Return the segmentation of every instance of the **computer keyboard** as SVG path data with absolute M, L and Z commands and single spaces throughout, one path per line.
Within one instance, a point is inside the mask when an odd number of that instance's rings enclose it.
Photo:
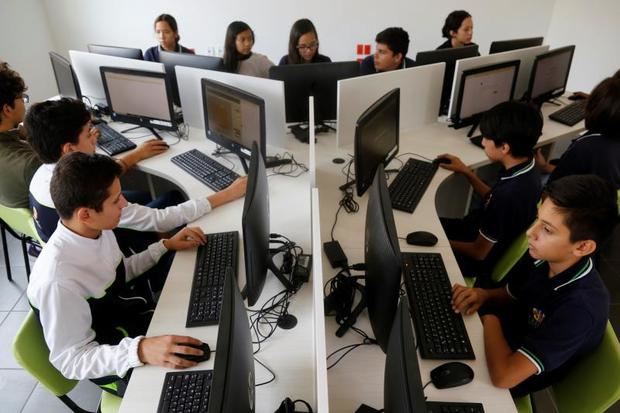
M 392 202 L 392 208 L 411 213 L 415 210 L 421 198 L 433 177 L 437 169 L 437 164 L 410 158 L 400 170 L 396 177 L 389 186 L 389 191 Z
M 213 376 L 213 370 L 196 370 L 198 371 L 178 372 L 172 372 L 166 373 L 163 387 L 157 412 L 162 413 L 202 412 L 207 412 Z
M 549 118 L 553 120 L 569 126 L 573 126 L 585 118 L 585 111 L 587 100 L 583 99 L 574 102 L 553 113 L 549 115 Z
M 451 306 L 452 287 L 442 259 L 439 253 L 403 253 L 403 270 L 406 287 L 415 328 L 417 333 L 416 340 L 419 346 L 421 357 L 431 359 L 476 359 L 461 315 L 454 312 Z
M 215 191 L 219 191 L 229 186 L 235 180 L 240 176 L 230 169 L 219 163 L 197 149 L 194 149 L 175 156 L 171 158 L 172 162 L 184 170 Z
M 429 413 L 484 413 L 484 409 L 482 404 L 478 403 L 452 402 L 436 402 L 426 401 L 426 412 Z
M 198 248 L 187 316 L 186 327 L 193 327 L 218 324 L 223 296 L 225 274 L 228 267 L 232 268 L 236 277 L 237 271 L 237 262 L 239 233 L 237 231 L 207 234 L 207 242 Z
M 97 141 L 97 146 L 109 155 L 112 156 L 136 148 L 136 144 L 106 124 L 100 122 L 97 126 L 101 134 Z

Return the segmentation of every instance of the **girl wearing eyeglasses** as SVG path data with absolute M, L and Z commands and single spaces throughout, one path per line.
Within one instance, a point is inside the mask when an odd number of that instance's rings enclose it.
M 288 55 L 283 56 L 278 65 L 294 64 L 313 63 L 331 62 L 330 58 L 319 53 L 319 44 L 318 37 L 314 24 L 308 19 L 300 19 L 295 22 L 291 28 L 289 39 Z

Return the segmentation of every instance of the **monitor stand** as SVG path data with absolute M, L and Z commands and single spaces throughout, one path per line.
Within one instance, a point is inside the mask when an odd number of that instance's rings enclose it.
M 474 136 L 473 135 L 479 125 L 479 121 L 475 121 L 471 128 L 468 132 L 467 136 L 472 144 L 473 144 L 481 148 L 483 148 L 482 143 L 482 134 Z
M 295 138 L 304 143 L 309 143 L 309 128 L 308 123 L 300 123 L 293 125 L 289 126 L 289 128 L 295 137 Z M 321 121 L 315 125 L 315 134 L 324 133 L 331 131 L 337 131 L 334 127 L 328 125 Z

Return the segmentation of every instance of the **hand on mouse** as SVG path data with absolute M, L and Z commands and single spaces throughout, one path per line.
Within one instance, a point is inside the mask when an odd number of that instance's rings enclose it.
M 457 173 L 463 173 L 461 174 L 468 173 L 469 169 L 461 160 L 461 159 L 456 156 L 449 154 L 442 154 L 437 157 L 440 158 L 446 158 L 450 160 L 450 163 L 439 163 L 439 166 L 442 168 L 453 171 Z
M 175 354 L 176 353 L 200 356 L 203 351 L 183 344 L 190 344 L 199 346 L 203 343 L 195 338 L 187 336 L 165 335 L 166 336 L 146 337 L 141 340 L 138 345 L 138 357 L 142 363 L 178 369 L 190 367 L 197 365 L 197 362 L 184 359 Z
M 452 308 L 457 313 L 461 313 L 466 315 L 470 315 L 476 312 L 484 303 L 488 299 L 488 294 L 486 290 L 479 288 L 472 288 L 463 286 L 459 284 L 454 284 L 452 291 Z

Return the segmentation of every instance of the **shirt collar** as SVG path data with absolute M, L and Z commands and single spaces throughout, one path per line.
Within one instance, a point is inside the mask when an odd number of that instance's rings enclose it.
M 527 161 L 520 164 L 514 166 L 504 171 L 499 175 L 501 175 L 500 180 L 508 180 L 516 177 L 526 173 L 530 171 L 535 167 L 535 162 L 533 157 Z
M 592 259 L 589 257 L 585 257 L 561 273 L 550 279 L 550 287 L 553 291 L 557 291 L 562 288 L 586 276 L 592 271 L 594 267 Z M 548 273 L 548 265 L 541 266 L 545 261 L 539 260 L 534 262 L 534 265 L 538 268 L 544 269 Z

